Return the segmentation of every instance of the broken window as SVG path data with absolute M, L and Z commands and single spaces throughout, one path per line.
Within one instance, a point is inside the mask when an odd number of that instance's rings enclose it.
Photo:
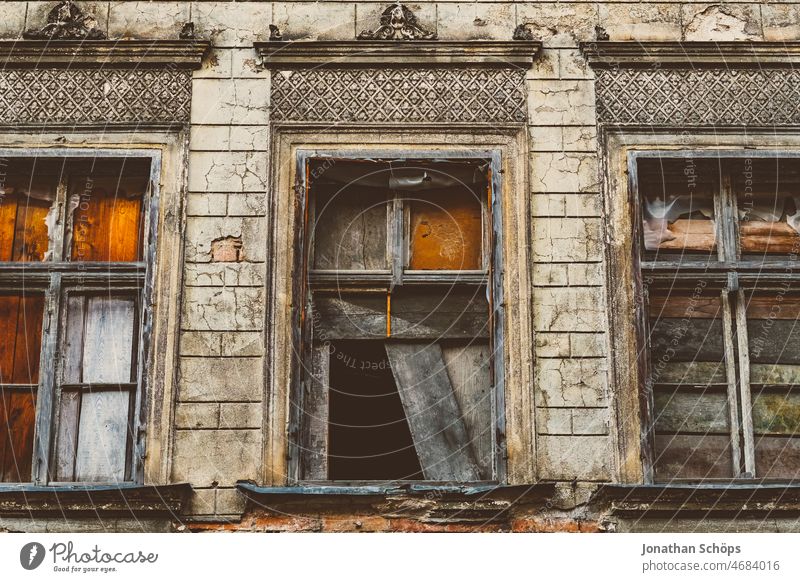
M 725 479 L 797 479 L 800 475 L 800 279 L 797 261 L 800 248 L 800 160 L 789 158 L 759 157 L 675 157 L 640 157 L 636 165 L 641 211 L 641 260 L 646 306 L 643 311 L 646 333 L 646 392 L 655 481 Z
M 17 157 L 3 159 L 0 189 L 0 433 L 0 482 L 120 482 L 134 479 L 138 413 L 140 403 L 143 301 L 146 265 L 146 208 L 150 195 L 151 158 L 143 157 L 97 157 L 93 158 Z
M 390 481 L 394 480 L 475 481 L 496 479 L 497 402 L 493 302 L 490 160 L 478 159 L 440 160 L 365 160 L 314 158 L 307 161 L 308 197 L 302 335 L 303 388 L 296 402 L 301 430 L 299 479 L 306 481 Z

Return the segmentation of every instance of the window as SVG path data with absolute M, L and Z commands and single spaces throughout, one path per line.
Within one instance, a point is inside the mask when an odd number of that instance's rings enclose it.
M 0 482 L 117 482 L 137 480 L 140 460 L 138 434 L 142 370 L 146 336 L 143 331 L 147 249 L 151 243 L 149 207 L 152 158 L 136 154 L 130 157 L 2 157 L 0 200 L 0 426 Z
M 493 257 L 491 160 L 475 158 L 440 160 L 341 159 L 313 156 L 304 160 L 308 188 L 302 285 L 305 299 L 301 327 L 302 390 L 295 404 L 300 413 L 300 479 L 306 481 L 486 481 L 496 479 L 497 399 L 497 336 L 494 332 L 492 271 Z
M 748 155 L 639 155 L 634 167 L 640 215 L 639 245 L 645 303 L 641 312 L 645 341 L 642 354 L 654 475 L 655 481 L 727 479 L 790 480 L 800 478 L 800 272 L 797 259 L 800 248 L 800 159 L 756 154 Z

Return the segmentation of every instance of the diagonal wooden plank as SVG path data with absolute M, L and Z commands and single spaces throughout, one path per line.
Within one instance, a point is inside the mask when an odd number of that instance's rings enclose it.
M 441 348 L 438 344 L 413 342 L 407 343 L 385 342 L 388 357 L 406 415 L 425 479 L 446 481 L 475 481 L 480 479 L 480 473 L 473 456 L 467 432 L 447 371 Z

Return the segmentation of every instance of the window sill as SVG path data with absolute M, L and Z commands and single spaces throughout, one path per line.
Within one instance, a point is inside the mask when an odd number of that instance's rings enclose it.
M 352 486 L 326 485 L 306 485 L 279 487 L 260 487 L 251 482 L 240 482 L 236 486 L 247 502 L 245 513 L 264 509 L 291 514 L 315 512 L 323 514 L 333 511 L 340 511 L 344 501 L 350 513 L 368 515 L 380 515 L 386 518 L 398 518 L 416 520 L 423 523 L 482 524 L 504 523 L 512 506 L 522 504 L 533 507 L 544 506 L 555 492 L 555 483 L 541 483 L 511 486 L 494 484 L 407 483 L 397 484 Z
M 96 485 L 92 484 L 63 484 L 51 486 L 39 486 L 27 484 L 0 484 L 0 515 L 7 517 L 15 516 L 48 515 L 48 514 L 61 516 L 87 514 L 98 515 L 143 516 L 176 515 L 181 512 L 192 490 L 188 483 L 147 486 L 135 484 Z
M 305 484 L 290 486 L 262 487 L 248 481 L 240 481 L 235 485 L 244 496 L 307 496 L 311 495 L 322 496 L 384 496 L 405 495 L 410 496 L 419 495 L 424 496 L 431 493 L 459 496 L 490 495 L 510 494 L 514 493 L 528 497 L 538 495 L 549 496 L 554 490 L 554 483 L 540 483 L 528 485 L 500 485 L 496 483 L 486 483 L 464 484 L 425 482 L 413 483 L 409 482 L 374 485 Z
M 732 516 L 743 517 L 748 515 L 762 517 L 769 515 L 800 515 L 800 483 L 794 482 L 756 484 L 740 482 L 713 483 L 676 483 L 664 485 L 603 485 L 595 493 L 591 501 L 610 505 L 612 515 L 623 517 L 649 517 Z

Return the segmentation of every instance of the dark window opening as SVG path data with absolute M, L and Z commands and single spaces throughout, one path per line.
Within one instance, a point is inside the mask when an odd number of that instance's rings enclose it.
M 492 251 L 490 163 L 484 159 L 442 160 L 353 160 L 317 158 L 308 161 L 308 213 L 306 218 L 305 297 L 303 341 L 305 381 L 302 401 L 301 480 L 373 481 L 412 480 L 469 482 L 494 479 L 495 471 L 495 409 L 491 267 Z

